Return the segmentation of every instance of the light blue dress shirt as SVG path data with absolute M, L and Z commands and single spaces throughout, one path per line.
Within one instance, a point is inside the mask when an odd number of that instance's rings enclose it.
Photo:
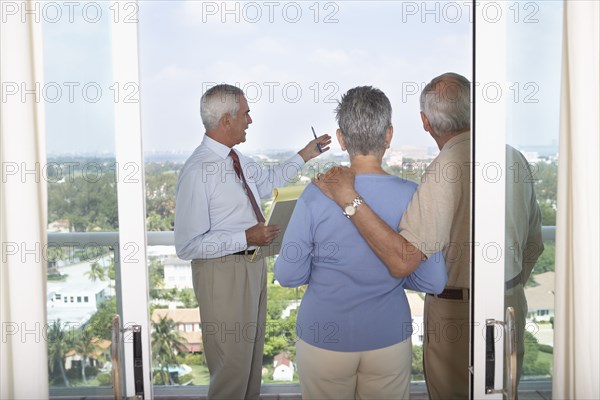
M 248 249 L 244 231 L 258 223 L 243 184 L 234 172 L 232 159 L 228 156 L 231 149 L 205 135 L 202 142 L 188 159 L 181 170 L 176 190 L 176 204 L 174 230 L 177 256 L 183 260 L 216 258 Z M 302 157 L 297 154 L 281 164 L 264 168 L 249 158 L 242 155 L 236 149 L 245 178 L 259 205 L 260 199 L 270 197 L 274 188 L 284 186 L 288 181 L 296 179 L 300 170 L 304 164 Z

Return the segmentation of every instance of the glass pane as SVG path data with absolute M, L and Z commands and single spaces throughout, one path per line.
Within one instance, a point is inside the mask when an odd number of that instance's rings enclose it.
M 469 77 L 471 68 L 470 8 L 468 4 L 454 3 L 450 5 L 395 1 L 321 2 L 238 2 L 154 1 L 139 3 L 140 82 L 142 86 L 142 121 L 146 162 L 147 224 L 148 231 L 172 231 L 177 175 L 185 160 L 201 142 L 204 131 L 199 114 L 200 96 L 211 86 L 225 82 L 238 86 L 245 92 L 251 109 L 253 122 L 248 131 L 248 140 L 236 148 L 260 164 L 280 163 L 302 148 L 312 138 L 311 125 L 319 133 L 334 134 L 337 124 L 332 113 L 340 96 L 351 88 L 362 84 L 380 87 L 392 101 L 395 135 L 384 164 L 389 172 L 419 182 L 422 171 L 438 152 L 434 142 L 423 129 L 419 114 L 419 93 L 434 76 L 450 70 Z M 182 320 L 184 314 L 196 305 L 191 282 L 190 264 L 176 259 L 174 248 L 149 249 L 151 314 L 154 325 L 163 317 L 171 320 L 171 330 L 177 341 L 188 334 L 187 325 L 196 326 L 200 319 Z M 273 260 L 269 260 L 268 314 L 263 383 L 298 383 L 297 371 L 285 376 L 274 374 L 274 358 L 284 352 L 294 363 L 295 349 L 295 314 L 305 288 L 283 289 L 272 277 Z M 179 382 L 204 385 L 208 382 L 201 352 L 201 344 L 191 343 L 188 337 L 187 355 L 172 342 L 168 350 L 158 353 L 159 344 L 153 343 L 154 383 L 163 386 Z M 348 164 L 348 157 L 334 140 L 333 150 L 306 165 L 292 183 L 305 186 L 314 175 L 335 164 Z M 414 381 L 423 381 L 421 356 L 423 296 L 412 293 L 414 332 Z M 176 373 L 169 374 L 160 369 L 167 361 Z M 268 200 L 261 204 L 266 211 L 270 204 Z M 166 332 L 156 340 L 167 340 Z
M 114 149 L 112 72 L 109 2 L 42 3 L 32 5 L 32 13 L 42 21 L 44 46 L 44 82 L 40 82 L 37 92 L 45 106 L 47 139 L 46 144 L 48 164 L 45 172 L 48 188 L 48 281 L 47 285 L 49 373 L 51 394 L 97 394 L 111 392 L 97 387 L 112 385 L 110 351 L 111 338 L 110 321 L 116 310 L 114 245 L 117 240 L 118 223 Z M 116 232 L 113 236 L 102 236 L 102 232 Z
M 517 357 L 523 365 L 518 368 L 521 381 L 519 385 L 520 390 L 538 390 L 547 392 L 551 391 L 554 300 L 554 236 L 556 221 L 556 199 L 561 58 L 562 26 L 562 2 L 513 2 L 509 9 L 512 20 L 508 29 L 507 52 L 508 72 L 507 127 L 506 142 L 512 147 L 507 147 L 506 226 L 506 287 L 505 306 L 514 306 L 517 317 L 521 315 L 520 330 L 517 347 L 525 353 Z M 541 221 L 548 238 L 542 242 L 533 232 L 538 229 Z M 538 204 L 532 205 L 527 202 L 532 189 Z M 519 150 L 521 154 L 515 153 L 513 149 Z

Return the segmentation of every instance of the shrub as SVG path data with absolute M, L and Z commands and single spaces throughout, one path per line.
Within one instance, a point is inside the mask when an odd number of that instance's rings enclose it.
M 202 353 L 187 353 L 183 358 L 183 362 L 184 364 L 193 365 L 204 365 L 205 361 L 204 356 Z
M 100 386 L 111 386 L 113 385 L 112 378 L 112 374 L 110 373 L 101 373 L 97 375 L 96 378 L 98 381 Z
M 85 373 L 88 378 L 91 377 L 92 377 L 98 374 L 98 368 L 90 365 L 86 365 L 85 369 Z
M 539 344 L 538 349 L 542 352 L 550 354 L 553 354 L 553 347 L 549 345 L 543 344 Z

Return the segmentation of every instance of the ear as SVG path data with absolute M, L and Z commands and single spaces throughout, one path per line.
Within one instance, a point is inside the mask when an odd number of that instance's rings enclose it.
M 345 141 L 344 141 L 341 129 L 338 128 L 336 131 L 336 136 L 342 150 L 345 151 L 346 149 Z
M 387 146 L 385 147 L 389 148 L 390 147 L 393 136 L 393 126 L 390 126 L 387 131 L 385 141 Z
M 226 131 L 230 128 L 232 121 L 231 115 L 229 113 L 225 113 L 227 114 L 222 115 L 219 121 L 219 123 L 220 127 Z
M 421 119 L 423 124 L 423 129 L 428 132 L 430 132 L 432 131 L 430 123 L 426 115 L 422 112 L 420 112 Z

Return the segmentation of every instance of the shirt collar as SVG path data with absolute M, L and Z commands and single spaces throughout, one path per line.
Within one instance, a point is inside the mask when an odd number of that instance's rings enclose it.
M 220 158 L 225 159 L 229 156 L 229 152 L 233 149 L 213 139 L 206 135 L 203 136 L 202 144 L 217 154 Z
M 453 137 L 446 142 L 443 147 L 442 150 L 451 148 L 455 145 L 464 141 L 469 141 L 470 139 L 470 135 L 471 135 L 470 131 L 466 131 Z

